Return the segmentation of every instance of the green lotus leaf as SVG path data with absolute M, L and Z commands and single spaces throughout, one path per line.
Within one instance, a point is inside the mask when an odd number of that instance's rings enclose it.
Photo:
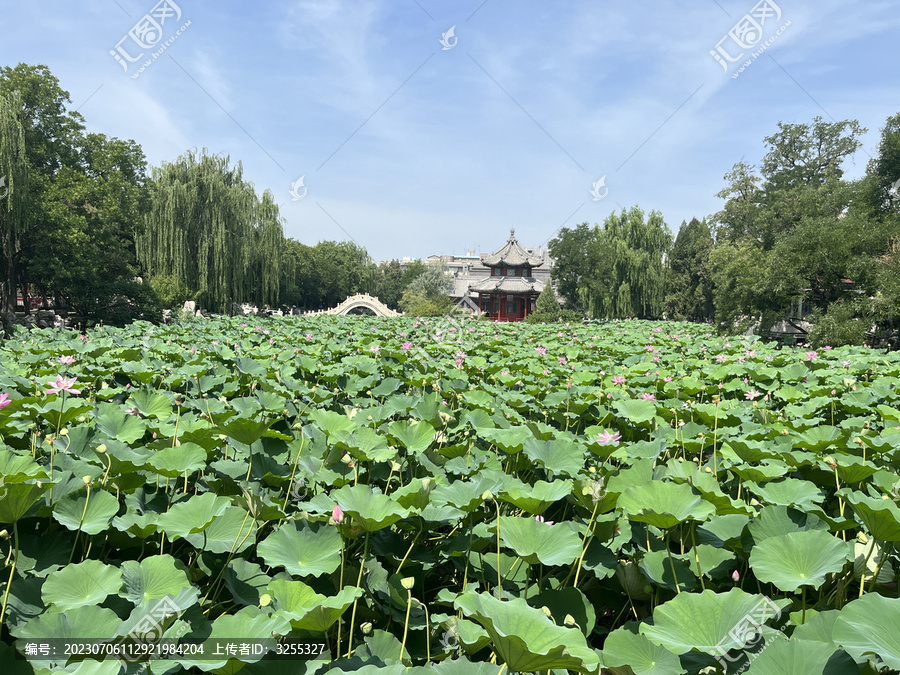
M 816 515 L 785 506 L 765 506 L 760 510 L 757 518 L 751 520 L 747 526 L 748 530 L 757 544 L 770 537 L 783 535 L 798 531 L 817 530 L 829 531 L 828 525 Z
M 556 474 L 575 476 L 582 470 L 585 464 L 585 456 L 584 449 L 577 443 L 564 439 L 542 440 L 532 437 L 523 442 L 523 450 L 528 458 Z
M 199 532 L 185 535 L 184 538 L 196 548 L 216 553 L 241 552 L 255 544 L 255 536 L 259 526 L 242 507 L 228 506 L 208 527 Z
M 762 486 L 747 480 L 744 485 L 752 493 L 762 502 L 772 505 L 792 506 L 802 510 L 808 506 L 812 506 L 821 502 L 825 499 L 825 492 L 814 483 L 810 481 L 788 478 L 778 481 L 771 481 Z
M 795 446 L 815 452 L 820 452 L 831 446 L 839 443 L 843 436 L 842 431 L 837 427 L 825 425 L 819 425 L 811 428 L 798 435 L 795 439 Z
M 425 451 L 433 443 L 435 436 L 435 430 L 429 423 L 404 420 L 392 422 L 388 425 L 388 433 L 410 452 L 415 454 L 419 454 Z
M 29 621 L 19 628 L 14 635 L 20 639 L 58 639 L 63 640 L 86 639 L 107 639 L 114 635 L 121 621 L 113 610 L 95 605 L 83 605 L 64 611 L 52 609 Z
M 87 605 L 100 604 L 111 594 L 118 592 L 123 583 L 121 570 L 113 566 L 91 559 L 78 563 L 69 565 L 48 577 L 42 588 L 42 596 L 45 603 L 51 604 L 61 611 L 67 611 L 73 608 Z
M 129 444 L 133 443 L 144 436 L 146 432 L 146 424 L 140 418 L 121 411 L 114 404 L 105 404 L 103 413 L 95 417 L 95 422 L 98 429 L 111 439 L 116 439 Z
M 432 672 L 438 675 L 500 675 L 503 666 L 483 661 L 477 662 L 473 662 L 463 657 L 463 658 L 445 660 L 438 663 L 430 663 L 427 672 Z
M 45 492 L 53 487 L 52 483 L 39 482 L 41 483 L 13 483 L 0 487 L 0 522 L 12 524 L 24 517 Z
M 866 461 L 861 457 L 850 455 L 833 454 L 833 459 L 837 467 L 837 472 L 840 480 L 846 483 L 859 483 L 867 479 L 875 473 L 879 468 L 870 461 Z
M 750 557 L 750 566 L 759 580 L 771 583 L 781 590 L 791 592 L 808 585 L 817 587 L 824 583 L 827 574 L 839 572 L 853 556 L 851 545 L 822 530 L 808 530 L 767 538 L 753 547 Z
M 568 614 L 575 619 L 577 626 L 586 636 L 590 636 L 596 624 L 596 613 L 593 605 L 583 592 L 576 588 L 569 587 L 554 589 L 547 589 L 536 595 L 531 596 L 526 600 L 531 607 L 540 608 L 547 607 L 550 611 L 553 619 L 557 625 L 563 625 Z
M 847 603 L 840 611 L 840 615 L 834 623 L 832 633 L 833 640 L 852 656 L 860 661 L 875 654 L 890 668 L 900 671 L 900 599 L 886 597 L 871 593 Z
M 488 428 L 479 429 L 478 435 L 490 443 L 496 446 L 505 452 L 512 454 L 522 451 L 524 445 L 529 439 L 533 439 L 533 433 L 528 427 L 518 426 L 505 429 L 497 428 L 492 429 Z
M 5 447 L 0 449 L 0 477 L 5 485 L 24 482 L 30 479 L 46 480 L 48 476 L 45 471 L 31 456 L 18 454 Z M 0 495 L 2 495 L 2 487 L 0 487 Z
M 346 442 L 348 449 L 359 459 L 377 462 L 387 462 L 397 457 L 397 449 L 388 445 L 387 440 L 375 430 L 367 427 L 362 427 L 353 432 Z
M 857 491 L 843 492 L 844 497 L 858 517 L 863 523 L 868 531 L 870 536 L 878 540 L 896 542 L 900 541 L 900 509 L 891 499 L 878 499 L 869 497 Z
M 467 591 L 456 598 L 453 605 L 467 616 L 481 624 L 492 638 L 493 648 L 512 671 L 532 672 L 550 669 L 568 669 L 583 673 L 595 673 L 600 665 L 598 656 L 588 645 L 582 633 L 576 628 L 566 628 L 558 626 L 548 619 L 541 610 L 530 607 L 523 599 L 500 600 L 488 594 Z
M 309 412 L 308 417 L 315 423 L 319 429 L 329 436 L 344 436 L 358 429 L 357 423 L 345 415 L 328 410 L 314 409 Z
M 629 488 L 619 496 L 617 505 L 630 520 L 647 523 L 661 529 L 667 529 L 688 520 L 704 521 L 716 513 L 715 507 L 694 493 L 690 485 L 659 481 L 652 482 Z
M 841 652 L 836 653 L 836 647 L 828 648 L 819 643 L 802 640 L 792 636 L 790 640 L 784 639 L 773 639 L 758 653 L 747 671 L 747 675 L 840 675 L 859 673 L 858 665 L 845 653 Z
M 131 394 L 127 403 L 131 404 L 143 417 L 151 417 L 163 422 L 170 418 L 173 413 L 172 403 L 164 394 L 157 394 L 151 391 L 144 390 L 142 391 L 136 391 Z
M 344 512 L 352 517 L 352 523 L 360 527 L 367 532 L 372 532 L 390 526 L 409 515 L 409 511 L 398 505 L 395 501 L 378 490 L 361 484 L 353 486 L 346 486 L 332 493 L 332 497 Z
M 145 557 L 140 561 L 130 560 L 123 562 L 121 567 L 123 586 L 123 596 L 136 605 L 165 598 L 178 596 L 187 590 L 193 591 L 196 599 L 197 588 L 192 587 L 186 566 L 168 554 Z
M 206 466 L 207 453 L 203 448 L 194 443 L 184 443 L 179 446 L 164 448 L 153 455 L 148 463 L 158 474 L 171 478 L 176 478 L 187 472 L 189 474 L 202 469 Z
M 639 563 L 639 567 L 646 577 L 656 584 L 674 590 L 679 586 L 681 591 L 692 591 L 699 587 L 694 565 L 693 559 L 686 561 L 674 556 L 670 559 L 669 554 L 663 550 L 645 554 Z
M 169 538 L 174 539 L 202 531 L 209 527 L 215 519 L 223 513 L 230 505 L 229 499 L 208 492 L 201 495 L 195 495 L 171 507 L 169 511 L 158 516 L 158 526 Z
M 266 614 L 257 607 L 245 607 L 233 614 L 221 614 L 212 624 L 209 635 L 205 637 L 204 647 L 206 654 L 215 654 L 215 644 L 224 644 L 235 641 L 236 638 L 249 641 L 270 639 L 286 635 L 291 631 L 290 623 L 284 618 L 276 614 Z M 224 658 L 219 661 L 213 661 L 207 656 L 202 660 L 187 658 L 179 658 L 179 665 L 185 669 L 195 667 L 204 672 L 210 671 L 235 673 L 245 664 L 259 661 L 263 655 L 239 656 L 232 659 Z M 231 663 L 231 668 L 223 671 Z
M 565 524 L 550 525 L 529 517 L 518 518 L 504 516 L 500 517 L 500 537 L 504 544 L 514 550 L 517 555 L 530 564 L 559 565 L 569 565 L 581 555 L 582 541 L 578 534 Z
M 654 418 L 656 414 L 657 408 L 654 402 L 637 399 L 632 399 L 621 401 L 615 401 L 614 406 L 619 417 L 629 421 L 636 425 L 645 424 Z
M 682 593 L 656 607 L 653 613 L 653 624 L 642 623 L 639 631 L 653 643 L 664 647 L 677 656 L 695 650 L 712 655 L 720 655 L 728 650 L 744 648 L 745 643 L 743 634 L 747 632 L 734 629 L 748 626 L 749 616 L 755 625 L 762 625 L 771 619 L 780 617 L 780 606 L 764 596 L 749 594 L 738 588 L 734 588 L 720 594 L 708 589 L 698 593 Z
M 485 488 L 477 481 L 457 480 L 448 485 L 441 485 L 431 491 L 431 501 L 432 505 L 448 504 L 465 512 L 471 512 L 478 508 L 484 501 L 482 496 Z
M 119 509 L 119 501 L 106 490 L 91 490 L 90 495 L 85 491 L 73 492 L 61 498 L 53 507 L 53 518 L 61 524 L 71 530 L 80 530 L 90 535 L 95 535 L 108 528 L 112 519 L 117 513 Z
M 655 644 L 639 633 L 635 621 L 610 633 L 605 640 L 602 653 L 603 665 L 615 675 L 623 675 L 629 671 L 635 675 L 677 675 L 687 672 L 682 668 L 679 658 L 663 647 Z
M 307 525 L 300 527 L 293 521 L 283 523 L 280 528 L 271 534 L 257 546 L 257 551 L 267 564 L 276 567 L 284 567 L 288 573 L 298 576 L 317 576 L 334 572 L 340 566 L 342 541 L 340 534 L 335 527 L 321 526 L 316 529 Z
M 287 618 L 295 629 L 325 632 L 334 624 L 353 603 L 355 599 L 362 596 L 362 590 L 351 586 L 344 587 L 336 596 L 323 596 L 302 582 L 277 579 L 268 584 L 268 590 L 275 603 L 275 608 Z
M 543 514 L 549 506 L 571 493 L 573 486 L 572 482 L 567 480 L 556 480 L 551 482 L 538 481 L 532 486 L 516 487 L 510 490 L 502 490 L 498 496 L 501 501 L 508 502 L 529 513 L 537 515 Z
M 264 572 L 261 567 L 240 557 L 235 557 L 225 569 L 223 575 L 223 581 L 237 603 L 252 606 L 260 604 L 260 597 L 272 579 L 269 575 Z
M 270 419 L 257 420 L 246 418 L 237 418 L 222 427 L 222 431 L 229 437 L 239 442 L 247 445 L 251 445 L 263 437 L 276 420 Z

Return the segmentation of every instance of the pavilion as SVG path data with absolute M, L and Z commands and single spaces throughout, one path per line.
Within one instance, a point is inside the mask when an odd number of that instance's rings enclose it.
M 531 254 L 519 244 L 515 237 L 515 231 L 511 230 L 510 237 L 504 246 L 492 254 L 482 258 L 481 264 L 490 268 L 490 276 L 469 284 L 469 294 L 478 296 L 477 304 L 481 312 L 496 321 L 521 321 L 535 311 L 535 303 L 538 296 L 544 288 L 545 282 L 534 277 L 531 270 L 542 265 L 544 261 L 543 257 Z

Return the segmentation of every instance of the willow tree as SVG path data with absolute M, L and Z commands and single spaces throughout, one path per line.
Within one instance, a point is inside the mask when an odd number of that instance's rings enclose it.
M 260 305 L 267 304 L 272 306 L 278 303 L 281 283 L 280 267 L 285 243 L 283 232 L 283 222 L 271 191 L 266 190 L 259 201 L 253 226 L 254 234 L 254 257 L 253 276 L 254 288 L 253 301 Z
M 597 228 L 594 239 L 589 245 L 590 272 L 581 289 L 583 304 L 590 309 L 592 315 L 599 318 L 623 318 L 628 317 L 655 318 L 663 315 L 666 257 L 672 246 L 672 235 L 661 214 L 653 210 L 645 220 L 643 211 L 636 206 L 619 214 L 614 213 L 607 217 L 602 228 Z
M 150 275 L 167 276 L 195 292 L 203 305 L 214 311 L 227 311 L 233 302 L 253 299 L 254 287 L 267 297 L 277 296 L 278 266 L 273 252 L 281 245 L 277 208 L 270 197 L 259 200 L 252 185 L 243 180 L 241 163 L 231 168 L 227 157 L 211 156 L 204 151 L 198 154 L 190 152 L 154 170 L 151 188 L 151 205 L 144 231 L 138 240 L 138 256 Z M 269 264 L 258 265 L 260 253 Z
M 25 147 L 25 132 L 19 120 L 19 113 L 22 107 L 17 95 L 7 97 L 0 96 L 0 245 L 2 278 L 0 276 L 0 304 L 5 311 L 14 311 L 16 302 L 16 255 L 19 249 L 20 239 L 27 225 L 28 185 L 28 174 Z

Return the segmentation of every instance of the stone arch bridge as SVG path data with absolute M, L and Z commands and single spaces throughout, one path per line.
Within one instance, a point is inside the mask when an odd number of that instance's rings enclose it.
M 335 307 L 327 310 L 320 310 L 306 313 L 302 316 L 313 316 L 326 314 L 335 315 L 346 315 L 357 309 L 366 309 L 377 316 L 386 317 L 396 317 L 401 316 L 401 313 L 392 310 L 383 303 L 376 297 L 371 296 L 367 294 L 350 295 L 342 302 Z

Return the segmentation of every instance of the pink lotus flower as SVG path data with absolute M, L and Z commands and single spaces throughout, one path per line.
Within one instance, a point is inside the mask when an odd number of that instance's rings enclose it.
M 545 520 L 542 515 L 538 515 L 534 517 L 536 521 L 547 525 L 553 525 L 555 521 L 545 521 Z
M 727 361 L 727 357 L 725 355 L 721 354 L 716 357 L 716 361 L 720 363 L 725 362 Z
M 57 360 L 58 363 L 65 365 L 70 365 L 75 363 L 75 359 L 69 355 L 63 355 L 65 356 L 60 356 Z
M 844 369 L 849 369 L 850 363 L 849 361 L 843 360 L 845 361 L 841 361 L 841 364 Z
M 674 379 L 670 376 L 667 376 L 663 378 L 664 382 L 672 382 L 673 380 Z
M 0 410 L 6 408 L 11 402 L 8 393 L 0 393 Z
M 652 362 L 658 363 L 661 361 L 661 357 L 657 356 L 654 356 L 652 360 L 654 361 Z
M 814 361 L 817 359 L 818 355 L 816 351 L 808 351 L 810 352 L 805 352 L 806 357 L 805 360 L 808 361 Z
M 546 354 L 547 350 L 545 347 L 537 347 L 536 350 L 540 356 L 542 356 Z
M 645 392 L 641 394 L 640 398 L 643 400 L 647 401 L 651 401 L 655 400 L 655 396 L 654 394 Z
M 745 393 L 745 398 L 748 400 L 753 400 L 761 395 L 761 393 L 754 389 L 752 389 Z
M 402 351 L 408 351 L 412 346 L 412 342 L 406 341 L 408 342 L 404 342 L 401 346 Z
M 376 345 L 372 345 L 369 351 L 377 354 L 381 350 L 380 346 Z
M 74 394 L 80 394 L 80 390 L 72 388 L 74 385 L 77 379 L 76 377 L 68 378 L 64 378 L 58 374 L 55 382 L 47 382 L 51 386 L 46 392 L 47 394 L 58 393 L 64 391 Z
M 343 521 L 344 517 L 344 513 L 340 507 L 336 504 L 333 509 L 332 514 L 332 518 L 335 522 L 339 524 Z
M 559 362 L 561 365 L 565 365 L 566 363 L 567 362 L 565 357 L 561 357 L 559 358 Z
M 597 443 L 602 444 L 607 444 L 613 442 L 618 442 L 621 438 L 620 432 L 610 433 L 608 429 L 604 431 L 598 435 Z
M 616 385 L 624 385 L 625 383 L 625 377 L 623 376 L 614 376 L 612 379 L 613 384 Z

